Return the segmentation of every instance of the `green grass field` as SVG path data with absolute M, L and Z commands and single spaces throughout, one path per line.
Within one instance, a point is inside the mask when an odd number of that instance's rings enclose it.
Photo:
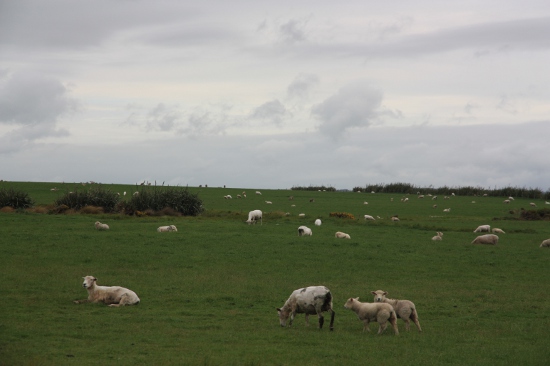
M 402 195 L 274 190 L 262 190 L 262 197 L 247 189 L 247 199 L 235 199 L 244 189 L 188 188 L 203 200 L 206 211 L 200 217 L 130 217 L 119 215 L 53 215 L 22 212 L 0 214 L 0 365 L 104 365 L 108 364 L 181 365 L 306 365 L 338 364 L 361 365 L 372 363 L 390 365 L 547 365 L 550 361 L 548 338 L 550 327 L 550 250 L 539 247 L 541 241 L 550 237 L 550 222 L 517 220 L 519 209 L 529 209 L 529 201 L 517 199 L 507 206 L 497 197 L 455 197 L 434 201 L 411 196 L 408 203 L 400 202 Z M 400 335 L 396 337 L 390 329 L 377 337 L 378 323 L 371 324 L 371 332 L 362 333 L 362 325 L 353 312 L 342 307 L 347 298 L 359 296 L 362 301 L 372 301 L 371 290 L 388 290 L 389 297 L 409 299 L 416 303 L 423 331 L 405 332 L 402 320 L 398 320 Z M 325 285 L 333 291 L 336 315 L 334 332 L 317 329 L 317 317 L 310 317 L 310 326 L 306 328 L 303 314 L 296 317 L 292 328 L 280 328 L 276 311 L 294 290 L 308 285 Z M 76 304 L 72 301 L 88 297 L 81 285 L 84 275 L 95 275 L 100 285 L 119 285 L 135 290 L 142 302 L 135 307 L 111 308 L 101 304 Z M 49 205 L 64 192 L 74 189 L 75 184 L 3 183 L 1 187 L 13 186 L 29 193 L 38 205 Z M 482 223 L 503 229 L 498 246 L 478 246 L 469 244 L 477 236 L 472 231 Z M 245 225 L 248 211 L 255 209 L 264 211 L 264 225 Z M 313 229 L 312 237 L 297 237 L 297 227 L 304 224 Z M 157 226 L 175 224 L 179 232 L 157 233 Z M 355 220 L 328 217 L 330 212 L 350 212 Z M 136 186 L 103 186 L 118 192 L 135 192 Z M 97 220 L 111 225 L 108 232 L 95 231 L 93 224 Z M 349 232 L 351 240 L 333 238 L 336 231 Z M 362 221 L 364 213 L 384 218 L 373 222 Z M 431 241 L 437 230 L 444 233 L 443 242 Z M 387 218 L 398 214 L 401 221 L 394 223 Z M 319 228 L 312 224 L 317 217 L 324 222 Z M 231 193 L 233 200 L 222 198 Z

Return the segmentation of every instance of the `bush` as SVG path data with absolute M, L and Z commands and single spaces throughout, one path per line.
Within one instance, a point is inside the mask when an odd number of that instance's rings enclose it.
M 174 214 L 174 212 L 186 216 L 196 216 L 203 212 L 202 200 L 198 198 L 198 195 L 190 193 L 186 188 L 166 187 L 154 187 L 142 187 L 138 193 L 132 196 L 131 201 L 124 207 L 124 212 L 128 214 L 144 215 L 146 212 L 148 216 L 153 212 L 162 212 L 165 214 Z
M 522 210 L 520 214 L 520 219 L 527 220 L 550 220 L 550 209 L 543 208 L 545 209 L 533 210 Z
M 77 210 L 81 210 L 88 206 L 103 207 L 103 211 L 107 213 L 115 212 L 120 198 L 118 194 L 112 191 L 104 189 L 100 187 L 95 187 L 88 190 L 69 192 L 58 199 L 53 203 L 58 207 L 66 206 L 70 209 Z
M 10 207 L 14 209 L 26 209 L 31 207 L 34 205 L 34 201 L 27 195 L 29 194 L 12 188 L 8 189 L 0 189 L 0 207 Z
M 353 214 L 345 212 L 332 212 L 328 214 L 330 215 L 328 216 L 332 217 L 336 217 L 341 218 L 350 219 L 354 220 L 355 218 Z

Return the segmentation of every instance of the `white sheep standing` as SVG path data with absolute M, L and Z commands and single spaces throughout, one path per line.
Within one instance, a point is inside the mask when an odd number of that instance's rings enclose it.
M 443 236 L 443 233 L 442 232 L 438 232 L 437 231 L 436 236 L 432 237 L 432 240 L 435 241 L 441 241 Z
M 316 226 L 321 226 L 322 222 L 320 219 L 316 219 L 314 223 Z
M 410 321 L 413 321 L 417 327 L 419 332 L 423 331 L 422 330 L 419 321 L 418 314 L 414 303 L 408 300 L 404 300 L 392 299 L 387 298 L 388 292 L 382 290 L 372 291 L 371 292 L 374 296 L 374 302 L 381 302 L 390 304 L 394 309 L 398 318 L 404 319 L 406 331 L 410 331 Z
M 335 237 L 337 238 L 341 238 L 350 239 L 350 235 L 346 233 L 338 231 L 338 232 L 335 233 Z
M 550 247 L 550 239 L 547 239 L 543 241 L 540 245 L 541 249 L 543 247 Z
M 263 194 L 259 191 L 256 191 L 255 194 L 257 195 L 261 195 Z
M 96 220 L 95 225 L 96 230 L 101 230 L 99 231 L 108 230 L 111 228 L 106 224 L 104 224 Z
M 498 243 L 499 238 L 497 235 L 491 234 L 484 234 L 486 235 L 481 235 L 477 237 L 473 240 L 471 244 L 482 244 L 497 245 Z
M 248 218 L 246 221 L 249 225 L 251 224 L 255 224 L 257 220 L 260 220 L 261 221 L 261 225 L 263 225 L 263 221 L 262 217 L 263 215 L 261 210 L 254 210 L 249 212 Z
M 134 305 L 139 304 L 140 300 L 136 293 L 134 291 L 118 286 L 98 286 L 96 283 L 97 279 L 93 276 L 85 276 L 82 286 L 88 291 L 88 298 L 83 300 L 77 300 L 73 302 L 76 304 L 80 304 L 90 302 L 95 303 L 102 302 L 112 307 L 116 307 L 128 305 Z
M 364 215 L 364 219 L 367 220 L 375 220 L 375 218 L 373 216 L 369 215 Z
M 312 236 L 312 230 L 306 226 L 299 226 L 298 229 L 298 236 Z
M 505 234 L 505 233 L 502 229 L 498 228 L 493 228 L 492 231 L 492 233 L 498 233 Z
M 510 203 L 510 200 L 507 199 L 503 201 L 503 203 L 508 204 Z
M 167 226 L 161 226 L 157 228 L 157 232 L 177 232 L 177 227 L 174 225 L 169 225 Z
M 397 222 L 401 220 L 396 216 L 392 216 L 391 219 L 391 221 Z
M 531 202 L 530 205 L 530 206 L 534 207 L 538 207 L 537 206 L 535 203 Z
M 474 233 L 483 232 L 490 232 L 491 230 L 490 225 L 480 225 L 473 231 Z
M 389 304 L 383 302 L 377 303 L 360 302 L 358 297 L 356 298 L 349 298 L 344 305 L 345 308 L 354 311 L 359 319 L 364 324 L 363 328 L 363 332 L 366 330 L 370 332 L 369 325 L 370 321 L 376 321 L 379 325 L 378 335 L 382 334 L 387 327 L 388 319 L 394 330 L 395 335 L 399 335 L 397 324 L 397 314 L 393 307 Z

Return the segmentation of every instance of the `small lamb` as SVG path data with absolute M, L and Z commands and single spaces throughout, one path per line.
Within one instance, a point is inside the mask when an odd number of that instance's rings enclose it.
M 419 320 L 415 305 L 414 303 L 408 300 L 401 300 L 385 298 L 388 292 L 380 290 L 370 292 L 374 295 L 374 302 L 380 302 L 387 303 L 393 306 L 394 310 L 396 311 L 397 317 L 403 319 L 405 323 L 405 327 L 408 332 L 410 329 L 410 319 L 414 322 L 420 332 L 422 331 Z
M 298 229 L 298 236 L 312 236 L 312 230 L 306 226 L 300 226 Z
M 350 239 L 350 235 L 346 233 L 338 231 L 338 232 L 335 233 L 335 237 L 337 238 L 341 238 Z
M 540 246 L 541 248 L 544 247 L 550 247 L 550 239 L 547 239 L 543 241 Z
M 435 241 L 441 241 L 442 239 L 443 234 L 442 232 L 438 232 L 437 231 L 436 236 L 432 237 L 432 240 Z
M 505 233 L 502 229 L 498 228 L 493 228 L 492 231 L 494 233 L 498 233 L 505 234 Z
M 96 230 L 101 230 L 99 231 L 108 230 L 111 228 L 106 224 L 104 224 L 96 220 L 95 225 Z
M 374 321 L 379 323 L 379 329 L 377 334 L 379 335 L 383 333 L 387 327 L 388 319 L 394 330 L 395 335 L 399 335 L 397 324 L 397 316 L 393 307 L 389 304 L 383 302 L 377 303 L 372 303 L 360 302 L 358 297 L 356 298 L 349 298 L 344 305 L 345 308 L 354 311 L 363 323 L 363 332 L 366 330 L 370 332 L 369 325 L 370 321 Z
M 474 233 L 483 232 L 490 232 L 491 230 L 490 225 L 480 225 L 473 231 Z

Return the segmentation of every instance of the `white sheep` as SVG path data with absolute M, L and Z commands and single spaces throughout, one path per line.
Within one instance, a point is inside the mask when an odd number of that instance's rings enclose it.
M 321 226 L 322 222 L 320 219 L 316 219 L 314 223 L 316 226 Z
M 401 220 L 396 216 L 392 216 L 391 219 L 391 221 L 397 222 Z
M 111 228 L 106 224 L 104 224 L 96 220 L 95 225 L 96 230 L 101 230 L 99 231 L 108 230 Z
M 224 199 L 232 199 L 232 196 L 230 195 L 226 195 L 225 194 Z
M 266 204 L 272 204 L 272 202 L 270 201 L 265 201 Z
M 116 307 L 128 305 L 134 305 L 139 304 L 140 300 L 136 293 L 126 288 L 118 286 L 98 286 L 96 283 L 97 279 L 92 276 L 83 277 L 84 281 L 82 285 L 88 292 L 88 298 L 83 300 L 77 300 L 73 302 L 76 304 L 80 304 L 90 302 L 95 303 L 102 302 L 112 307 Z
M 514 200 L 515 199 L 511 196 L 507 198 L 510 200 Z
M 444 212 L 450 212 L 451 210 L 451 208 L 447 208 L 442 211 Z
M 261 225 L 263 225 L 263 221 L 262 217 L 263 215 L 261 210 L 254 210 L 249 212 L 248 218 L 246 221 L 249 225 L 251 224 L 255 224 L 257 220 L 260 220 L 261 221 Z
M 338 231 L 338 232 L 335 233 L 335 238 L 341 238 L 350 239 L 350 235 L 346 233 Z
M 305 213 L 301 213 L 297 216 L 301 217 L 305 217 Z
M 257 195 L 261 195 L 263 194 L 259 191 L 256 191 L 255 194 Z
M 530 205 L 530 206 L 534 207 L 538 207 L 537 206 L 535 203 L 531 202 Z
M 375 220 L 375 218 L 373 216 L 369 215 L 364 215 L 364 219 L 367 220 Z
M 367 205 L 368 205 L 368 202 L 366 201 L 362 204 Z
M 507 199 L 503 201 L 503 203 L 508 204 L 510 203 L 510 200 Z
M 332 332 L 334 321 L 335 313 L 333 309 L 332 295 L 329 289 L 324 286 L 311 286 L 293 291 L 290 296 L 286 301 L 282 308 L 277 308 L 277 310 L 281 326 L 285 327 L 288 320 L 288 326 L 291 326 L 297 313 L 305 313 L 306 324 L 309 325 L 309 315 L 317 315 L 319 320 L 319 329 L 322 329 L 324 322 L 323 312 L 327 311 L 331 313 L 330 329 Z
M 543 241 L 540 245 L 541 249 L 543 247 L 550 247 L 550 239 L 547 239 Z
M 168 226 L 161 226 L 157 228 L 157 232 L 173 232 L 171 231 L 177 232 L 177 227 L 174 225 L 170 225 Z
M 505 234 L 505 233 L 502 229 L 498 228 L 493 228 L 492 231 L 494 233 L 498 233 Z
M 497 235 L 491 234 L 486 234 L 477 237 L 473 240 L 471 244 L 482 244 L 497 245 L 498 243 L 499 238 Z
M 480 225 L 473 231 L 474 233 L 483 232 L 490 232 L 491 230 L 490 225 Z
M 363 328 L 363 332 L 366 330 L 370 332 L 369 325 L 370 321 L 376 321 L 379 325 L 378 335 L 383 333 L 387 327 L 388 319 L 394 330 L 395 335 L 399 335 L 397 324 L 397 314 L 393 307 L 389 304 L 383 302 L 377 303 L 360 302 L 358 297 L 356 298 L 349 298 L 344 305 L 345 308 L 354 311 L 359 319 L 364 324 Z
M 443 233 L 442 232 L 438 232 L 437 231 L 436 236 L 432 237 L 432 240 L 435 241 L 441 241 L 443 236 Z
M 410 331 L 410 321 L 413 321 L 417 327 L 419 332 L 423 331 L 422 330 L 419 321 L 418 314 L 414 303 L 408 300 L 402 300 L 385 298 L 388 292 L 380 290 L 370 292 L 374 295 L 374 302 L 381 302 L 390 304 L 394 309 L 398 318 L 404 319 L 406 331 Z
M 298 236 L 312 236 L 312 230 L 306 226 L 299 226 L 298 229 Z

